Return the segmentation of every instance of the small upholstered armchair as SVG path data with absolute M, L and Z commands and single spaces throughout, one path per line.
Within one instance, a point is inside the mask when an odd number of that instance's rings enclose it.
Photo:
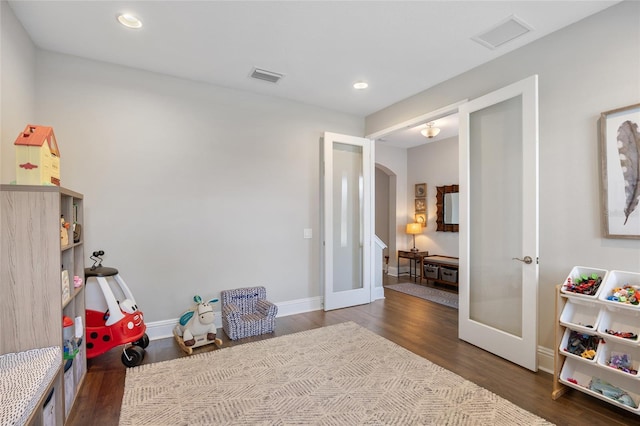
M 222 290 L 221 295 L 222 317 L 223 329 L 231 340 L 235 340 L 246 337 L 269 333 L 273 332 L 275 328 L 275 320 L 277 313 L 277 306 L 266 300 L 266 291 L 265 287 L 259 286 L 227 290 Z

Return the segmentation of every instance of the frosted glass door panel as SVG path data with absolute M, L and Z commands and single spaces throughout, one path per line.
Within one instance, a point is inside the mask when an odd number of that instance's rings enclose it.
M 474 112 L 470 116 L 470 132 L 474 138 L 470 148 L 470 228 L 470 252 L 469 261 L 470 283 L 470 319 L 519 337 L 522 337 L 522 265 L 512 260 L 513 256 L 522 252 L 522 119 L 522 102 L 519 96 Z
M 363 189 L 362 156 L 362 147 L 333 142 L 333 192 L 334 196 L 333 217 L 333 239 L 334 243 L 333 260 L 333 286 L 334 292 L 347 291 L 363 287 L 363 269 L 362 212 Z

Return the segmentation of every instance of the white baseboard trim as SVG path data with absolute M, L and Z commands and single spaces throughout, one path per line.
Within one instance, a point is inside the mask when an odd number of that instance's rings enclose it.
M 179 318 L 174 318 L 176 319 L 171 319 L 152 322 L 150 323 L 146 323 L 146 333 L 151 341 L 165 338 L 173 336 L 173 330 L 175 326 L 179 323 Z
M 554 357 L 555 351 L 549 348 L 538 346 L 538 369 L 545 372 L 552 374 L 554 373 Z
M 372 292 L 372 301 L 376 300 L 383 299 L 385 298 L 384 293 L 384 287 L 380 286 L 382 287 L 374 287 L 373 291 Z
M 282 317 L 296 314 L 309 312 L 323 309 L 323 297 L 319 296 L 314 297 L 282 302 L 277 303 L 278 309 L 278 313 L 277 317 Z
M 278 309 L 278 317 L 282 317 L 296 314 L 309 312 L 323 309 L 323 297 L 315 297 L 295 300 L 277 303 Z M 173 336 L 173 329 L 179 322 L 179 318 L 163 320 L 146 323 L 147 328 L 146 333 L 151 341 L 171 337 Z M 222 318 L 220 312 L 215 312 L 214 323 L 218 329 L 222 328 Z

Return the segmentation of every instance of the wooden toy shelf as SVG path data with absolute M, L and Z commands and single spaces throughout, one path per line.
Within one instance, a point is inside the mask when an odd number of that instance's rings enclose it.
M 37 403 L 26 415 L 26 425 L 52 424 L 63 425 L 67 419 L 86 373 L 86 348 L 83 337 L 76 356 L 63 359 L 63 315 L 73 320 L 79 317 L 84 329 L 85 319 L 84 264 L 83 241 L 81 236 L 74 242 L 73 228 L 68 230 L 69 243 L 62 246 L 61 215 L 66 222 L 83 224 L 83 195 L 58 186 L 0 185 L 0 206 L 2 210 L 1 233 L 1 246 L 0 315 L 3 337 L 0 341 L 0 355 L 24 353 L 51 348 L 57 351 L 58 357 L 54 364 L 53 380 L 43 374 L 42 391 L 34 394 Z M 63 270 L 67 271 L 69 282 L 68 296 L 63 298 Z M 80 287 L 74 288 L 74 276 L 83 283 Z
M 562 286 L 556 285 L 555 308 L 556 321 L 555 328 L 554 376 L 553 380 L 552 399 L 556 400 L 572 388 L 638 415 L 640 415 L 640 378 L 638 374 L 625 373 L 607 365 L 612 348 L 632 355 L 636 369 L 640 360 L 640 343 L 636 340 L 630 341 L 604 334 L 605 324 L 613 324 L 608 317 L 617 316 L 631 318 L 625 323 L 640 330 L 640 309 L 625 307 L 612 307 L 610 302 L 594 297 L 590 300 L 586 298 L 578 299 L 561 292 Z M 597 336 L 601 339 L 596 352 L 595 360 L 584 360 L 561 349 L 567 341 L 565 334 L 572 330 Z M 590 382 L 596 378 L 604 381 L 624 391 L 635 403 L 636 407 L 629 406 L 589 389 Z M 562 316 L 565 309 L 575 317 L 585 321 L 567 321 L 567 315 Z

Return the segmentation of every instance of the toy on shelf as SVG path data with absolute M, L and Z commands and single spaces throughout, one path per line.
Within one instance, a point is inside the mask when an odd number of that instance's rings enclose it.
M 63 324 L 63 359 L 73 359 L 77 354 L 79 350 L 79 343 L 75 336 L 76 336 L 75 329 L 75 322 L 69 317 L 65 315 L 62 322 Z
M 61 247 L 65 247 L 65 246 L 69 245 L 69 235 L 68 231 L 70 227 L 70 223 L 66 222 L 64 216 L 61 215 L 60 222 L 61 220 L 61 229 L 60 233 L 61 237 Z
M 60 186 L 60 154 L 55 136 L 52 127 L 28 124 L 24 131 L 20 133 L 15 142 L 16 162 L 16 183 L 19 185 L 53 185 Z
M 174 329 L 174 337 L 179 345 L 187 354 L 191 355 L 194 348 L 214 343 L 219 348 L 222 343 L 221 339 L 216 338 L 216 327 L 214 321 L 214 313 L 212 303 L 218 302 L 217 297 L 206 302 L 198 295 L 192 298 L 196 304 L 182 315 L 178 324 Z
M 94 251 L 91 258 L 94 262 L 93 266 L 85 269 L 86 313 L 86 343 L 88 359 L 98 356 L 119 345 L 125 345 L 121 358 L 124 365 L 128 367 L 133 367 L 142 363 L 149 340 L 146 332 L 146 326 L 143 320 L 143 314 L 139 309 L 131 291 L 119 274 L 116 268 L 102 266 L 102 258 L 104 251 Z

